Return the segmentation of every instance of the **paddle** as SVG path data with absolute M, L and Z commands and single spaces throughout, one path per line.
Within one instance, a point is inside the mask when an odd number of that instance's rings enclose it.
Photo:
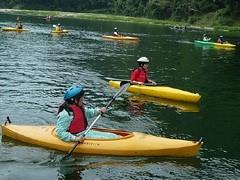
M 121 81 L 120 84 L 120 86 L 125 85 L 123 84 L 130 83 L 132 85 L 138 85 L 153 86 L 168 86 L 164 83 L 154 83 L 156 84 L 151 83 L 137 84 L 131 82 L 131 80 L 122 79 L 110 78 L 107 77 L 106 79 L 112 81 Z
M 151 83 L 147 83 L 139 84 L 131 83 L 131 81 L 129 80 L 125 80 L 120 82 L 120 86 L 125 85 L 123 84 L 130 83 L 132 85 L 138 85 L 151 86 L 166 86 L 166 84 L 162 83 L 154 83 L 156 84 Z
M 110 102 L 107 104 L 106 108 L 108 108 L 116 98 L 125 92 L 126 92 L 127 89 L 130 85 L 130 83 L 125 83 L 127 84 L 122 85 L 118 92 L 114 95 Z M 83 134 L 82 137 L 83 139 L 91 129 L 96 122 L 103 114 L 104 113 L 100 113 L 97 117 L 91 124 Z M 84 143 L 79 141 L 73 146 L 73 147 L 61 160 L 61 161 L 71 156 L 71 155 L 76 148 L 80 143 Z

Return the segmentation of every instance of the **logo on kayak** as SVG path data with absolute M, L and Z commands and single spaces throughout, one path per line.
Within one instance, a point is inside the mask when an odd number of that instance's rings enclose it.
M 83 142 L 83 144 L 93 146 L 99 146 L 101 144 L 97 143 L 87 142 Z

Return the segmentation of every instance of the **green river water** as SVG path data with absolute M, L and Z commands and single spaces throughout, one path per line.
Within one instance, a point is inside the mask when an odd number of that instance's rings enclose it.
M 139 157 L 92 156 L 84 155 L 75 156 L 68 161 L 59 163 L 59 159 L 66 154 L 60 152 L 29 145 L 3 138 L 0 147 L 0 179 L 87 179 L 240 179 L 240 135 L 239 131 L 240 121 L 240 95 L 240 48 L 230 49 L 217 49 L 195 46 L 193 41 L 200 38 L 204 32 L 188 29 L 184 31 L 175 31 L 167 27 L 120 23 L 81 20 L 61 19 L 54 19 L 49 23 L 38 17 L 26 17 L 21 17 L 26 28 L 31 31 L 20 33 L 0 32 L 0 117 L 2 124 L 8 115 L 14 124 L 37 125 L 44 125 L 55 124 L 57 109 L 62 100 L 64 91 L 71 85 L 80 83 L 86 86 L 86 93 L 85 102 L 90 106 L 105 106 L 116 92 L 116 90 L 108 86 L 108 79 L 112 78 L 121 79 L 128 79 L 131 69 L 137 65 L 136 60 L 142 56 L 148 57 L 151 61 L 149 65 L 151 79 L 180 89 L 199 93 L 202 97 L 199 104 L 184 104 L 125 93 L 114 102 L 108 113 L 96 123 L 97 127 L 120 129 L 131 131 L 138 131 L 159 136 L 182 139 L 197 140 L 203 136 L 204 144 L 196 158 Z M 130 42 L 108 41 L 101 38 L 102 34 L 109 34 L 116 25 L 121 33 L 131 36 L 138 36 L 141 40 L 137 43 Z M 74 31 L 61 37 L 50 34 L 53 25 L 59 22 L 66 28 Z M 15 25 L 15 16 L 0 14 L 0 27 Z M 223 34 L 230 43 L 239 44 L 239 36 L 228 34 Z M 212 39 L 216 39 L 219 34 L 208 32 Z M 135 98 L 140 99 L 137 104 Z

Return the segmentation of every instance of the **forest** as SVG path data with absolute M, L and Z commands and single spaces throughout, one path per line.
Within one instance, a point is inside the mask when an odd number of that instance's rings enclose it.
M 75 12 L 85 12 L 104 13 L 109 14 L 129 16 L 138 17 L 144 17 L 153 19 L 181 21 L 186 22 L 192 24 L 199 22 L 206 23 L 210 23 L 210 21 L 212 25 L 239 25 L 240 13 L 240 1 L 236 0 L 1 0 L 0 4 L 0 8 L 17 9 L 42 10 L 66 11 Z

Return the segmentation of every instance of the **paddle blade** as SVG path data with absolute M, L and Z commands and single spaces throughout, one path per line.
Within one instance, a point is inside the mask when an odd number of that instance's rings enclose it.
M 122 85 L 121 86 L 119 91 L 115 94 L 113 98 L 115 99 L 117 97 L 121 95 L 125 92 L 126 92 L 130 85 L 131 85 L 129 81 L 128 83 L 126 83 Z
M 53 24 L 53 27 L 56 28 L 56 26 L 57 25 Z
M 130 83 L 130 80 L 125 80 L 120 82 L 120 86 L 122 86 L 128 83 Z
M 62 161 L 66 160 L 67 159 L 71 157 L 69 156 L 71 156 L 73 152 L 76 148 L 78 145 L 78 144 L 82 143 L 79 141 L 77 142 L 76 143 L 73 147 L 61 160 Z

